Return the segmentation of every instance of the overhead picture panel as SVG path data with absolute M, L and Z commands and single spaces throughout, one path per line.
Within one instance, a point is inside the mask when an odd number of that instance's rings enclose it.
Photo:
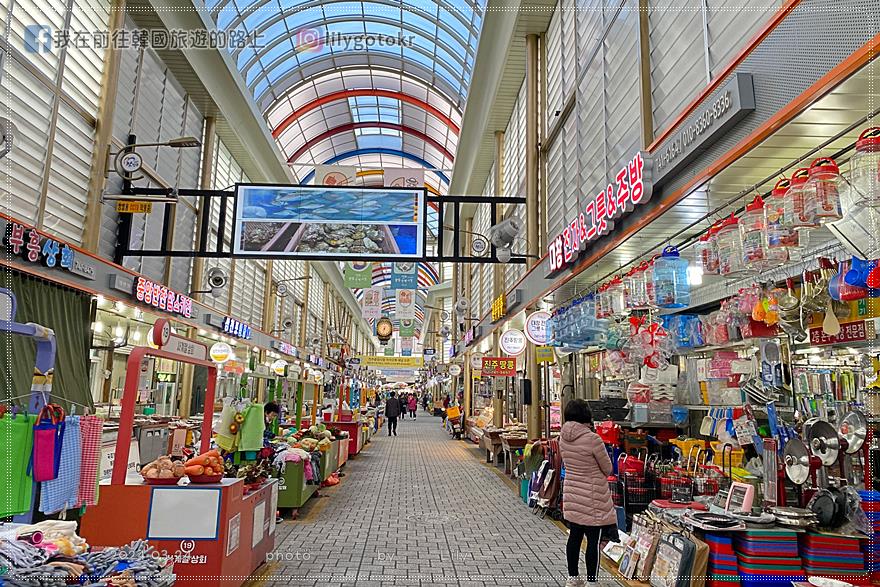
M 424 229 L 426 189 L 372 188 L 239 184 L 236 189 L 235 223 L 232 253 L 239 256 L 344 259 L 416 259 L 425 255 Z

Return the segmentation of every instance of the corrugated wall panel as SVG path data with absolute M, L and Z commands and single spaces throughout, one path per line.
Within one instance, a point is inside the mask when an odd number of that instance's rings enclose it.
M 26 27 L 37 25 L 47 27 L 37 40 L 47 42 L 51 50 L 47 51 L 21 51 L 20 56 L 32 63 L 39 71 L 47 75 L 50 79 L 54 79 L 60 63 L 61 52 L 53 47 L 53 31 L 58 31 L 64 28 L 66 8 L 66 3 L 60 2 L 48 2 L 44 0 L 15 0 L 11 15 L 8 19 L 8 35 L 6 39 L 12 47 L 21 48 L 25 46 Z
M 93 42 L 82 48 L 71 43 L 68 48 L 62 87 L 80 105 L 93 116 L 97 115 L 104 56 L 104 49 L 96 48 Z M 110 0 L 74 0 L 71 13 L 70 29 L 74 31 L 105 31 L 109 28 Z
M 577 117 L 578 157 L 577 165 L 571 168 L 578 171 L 581 188 L 576 196 L 576 205 L 579 212 L 586 207 L 587 198 L 595 195 L 604 182 L 605 173 L 603 162 L 605 158 L 604 127 L 604 94 L 602 90 L 603 80 L 603 65 L 601 50 L 597 57 L 587 66 L 579 83 L 576 112 L 572 115 Z M 556 235 L 558 232 L 551 232 L 551 236 Z
M 32 223 L 36 222 L 42 175 L 45 164 L 51 115 L 52 92 L 12 59 L 6 59 L 0 87 L 0 93 L 11 100 L 8 104 L 12 120 L 19 130 L 15 148 L 0 162 L 0 192 L 4 209 L 25 221 Z
M 547 66 L 547 100 L 546 123 L 548 128 L 552 128 L 556 118 L 563 108 L 564 104 L 562 77 L 563 73 L 562 56 L 561 28 L 562 16 L 560 11 L 556 10 L 548 26 L 545 39 L 547 44 L 546 54 Z
M 94 137 L 94 129 L 77 113 L 65 103 L 60 103 L 47 193 L 43 228 L 49 232 L 75 244 L 80 244 L 87 202 L 87 194 Z
M 676 5 L 653 5 L 649 12 L 650 48 L 653 118 L 655 133 L 664 130 L 707 83 L 705 67 L 701 0 L 684 0 Z
M 713 77 L 718 74 L 757 32 L 760 27 L 770 19 L 780 5 L 779 1 L 759 0 L 707 0 L 708 8 L 708 29 L 710 65 Z
M 547 218 L 548 230 L 550 237 L 559 233 L 567 215 L 567 210 L 565 204 L 564 181 L 565 174 L 564 141 L 561 132 L 550 147 L 547 157 L 547 206 L 548 214 Z
M 636 0 L 628 0 L 614 21 L 604 43 L 606 134 L 606 152 L 605 169 L 609 175 L 613 174 L 623 161 L 641 146 L 640 132 L 639 67 L 639 58 L 638 45 L 634 40 L 638 38 L 638 5 Z

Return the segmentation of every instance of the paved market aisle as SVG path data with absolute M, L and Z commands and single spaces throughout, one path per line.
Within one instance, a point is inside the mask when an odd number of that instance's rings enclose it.
M 439 419 L 420 411 L 418 418 L 399 423 L 397 437 L 388 437 L 384 428 L 364 451 L 346 464 L 340 486 L 321 490 L 325 497 L 310 500 L 298 521 L 281 523 L 273 563 L 265 584 L 277 586 L 291 584 L 377 586 L 404 585 L 529 585 L 559 585 L 565 581 L 564 543 L 566 535 L 553 523 L 533 515 L 504 480 L 475 456 L 477 449 L 472 443 L 451 440 L 441 427 Z

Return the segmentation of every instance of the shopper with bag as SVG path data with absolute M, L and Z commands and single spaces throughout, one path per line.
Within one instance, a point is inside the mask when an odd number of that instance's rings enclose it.
M 385 415 L 388 421 L 388 435 L 391 436 L 392 434 L 397 435 L 397 422 L 398 418 L 401 414 L 401 405 L 396 396 L 395 392 L 391 391 L 388 398 L 386 400 Z
M 566 549 L 569 577 L 566 586 L 573 587 L 585 584 L 579 574 L 578 564 L 583 537 L 587 538 L 586 554 L 587 582 L 596 583 L 600 559 L 602 530 L 606 528 L 616 537 L 616 517 L 607 478 L 612 472 L 612 464 L 601 439 L 592 429 L 592 414 L 585 400 L 575 399 L 568 402 L 564 412 L 564 423 L 561 430 L 559 446 L 566 472 L 563 488 L 563 517 L 571 526 Z
M 408 400 L 408 405 L 410 416 L 412 419 L 416 418 L 416 413 L 418 405 L 417 399 L 415 394 L 410 394 Z

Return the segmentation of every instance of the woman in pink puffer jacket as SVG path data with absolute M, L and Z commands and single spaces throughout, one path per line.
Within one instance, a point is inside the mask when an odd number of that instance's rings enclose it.
M 582 539 L 587 536 L 586 561 L 588 582 L 597 582 L 600 556 L 600 541 L 604 527 L 616 527 L 616 516 L 607 478 L 612 472 L 612 464 L 601 439 L 592 429 L 592 415 L 587 403 L 583 400 L 576 399 L 568 402 L 564 414 L 564 423 L 561 430 L 559 447 L 565 468 L 565 476 L 563 488 L 563 513 L 570 526 L 570 531 L 566 549 L 569 574 L 568 587 L 583 585 L 583 580 L 579 577 L 578 564 Z

